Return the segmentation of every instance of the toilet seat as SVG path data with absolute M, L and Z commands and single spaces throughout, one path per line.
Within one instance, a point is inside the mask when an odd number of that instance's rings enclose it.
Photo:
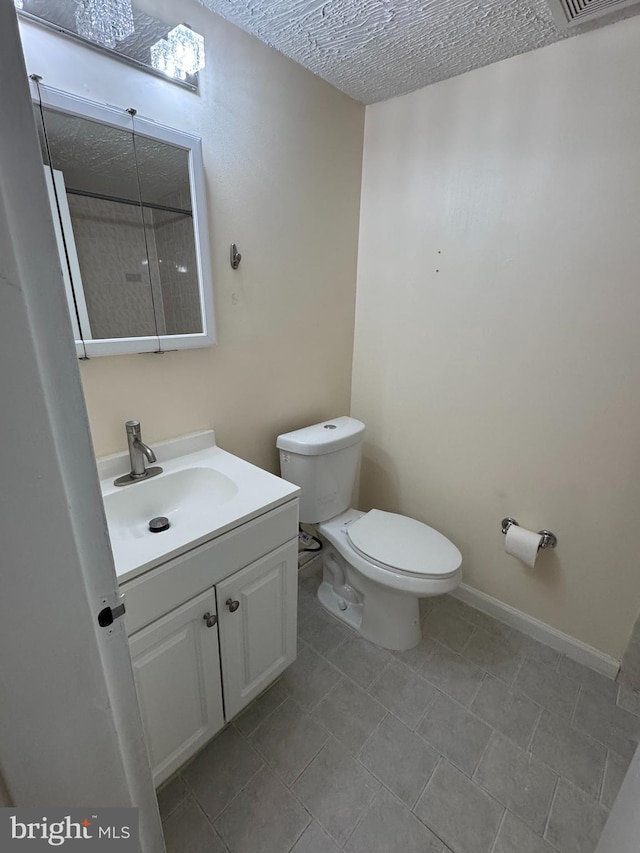
M 402 515 L 373 509 L 350 523 L 346 527 L 347 538 L 356 552 L 384 569 L 410 576 L 424 578 L 442 579 L 454 576 L 458 571 L 462 561 L 461 553 L 445 536 L 422 522 Z

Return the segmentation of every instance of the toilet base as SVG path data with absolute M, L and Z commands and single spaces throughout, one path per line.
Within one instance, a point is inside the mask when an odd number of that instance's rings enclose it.
M 330 583 L 323 581 L 318 588 L 317 597 L 324 609 L 359 633 L 362 620 L 363 606 L 361 603 L 354 603 L 346 601 L 336 593 Z
M 401 651 L 413 648 L 421 642 L 422 636 L 419 609 L 419 600 L 416 596 L 385 589 L 363 577 L 362 590 L 365 597 L 360 633 L 363 637 L 387 649 Z M 368 594 L 367 586 L 374 587 L 373 594 Z
M 408 650 L 418 645 L 422 638 L 418 597 L 386 589 L 364 577 L 353 572 L 341 561 L 352 589 L 357 594 L 358 602 L 348 601 L 336 592 L 332 583 L 332 576 L 325 568 L 324 579 L 318 590 L 317 596 L 321 605 L 335 617 L 346 624 L 366 639 L 386 649 L 397 651 Z

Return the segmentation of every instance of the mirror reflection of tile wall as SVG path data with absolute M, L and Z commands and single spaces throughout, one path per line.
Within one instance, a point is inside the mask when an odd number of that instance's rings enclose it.
M 202 320 L 201 315 L 192 219 L 184 214 L 152 210 L 153 230 L 158 261 L 158 267 L 166 328 L 166 335 L 202 332 Z M 185 209 L 191 206 L 190 197 L 180 190 L 164 197 L 162 203 L 169 207 Z
M 145 210 L 146 239 L 140 208 L 99 199 L 68 194 L 68 200 L 78 258 L 82 272 L 82 283 L 94 338 L 112 338 L 146 336 L 165 333 L 154 228 L 150 210 Z M 149 252 L 149 259 L 147 264 L 147 247 Z M 154 306 L 157 315 L 154 321 Z
M 93 333 L 96 338 L 132 337 L 159 334 L 185 334 L 202 331 L 192 219 L 184 214 L 148 209 L 144 209 L 144 229 L 139 207 L 69 194 L 68 199 L 78 257 L 82 272 L 82 281 Z M 187 206 L 180 193 L 172 193 L 162 200 L 165 205 L 179 208 Z M 155 308 L 157 329 L 154 321 Z

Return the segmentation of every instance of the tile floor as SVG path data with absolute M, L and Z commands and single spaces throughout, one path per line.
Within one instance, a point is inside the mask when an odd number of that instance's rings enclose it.
M 640 736 L 640 696 L 543 645 L 448 596 L 424 602 L 422 644 L 407 653 L 391 653 L 369 644 L 323 611 L 314 596 L 320 577 L 313 565 L 300 573 L 298 658 L 291 668 L 158 793 L 168 853 L 349 853 L 592 853 Z

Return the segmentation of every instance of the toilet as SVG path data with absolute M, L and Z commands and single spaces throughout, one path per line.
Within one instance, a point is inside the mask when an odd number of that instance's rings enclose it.
M 313 524 L 323 544 L 323 580 L 318 590 L 318 599 L 324 608 L 372 642 L 392 650 L 407 650 L 421 642 L 419 598 L 449 593 L 460 584 L 462 557 L 456 546 L 436 530 L 412 518 L 375 509 L 366 513 L 349 507 L 358 471 L 365 426 L 361 421 L 348 417 L 340 417 L 278 436 L 277 440 L 282 478 L 301 487 L 300 522 Z

